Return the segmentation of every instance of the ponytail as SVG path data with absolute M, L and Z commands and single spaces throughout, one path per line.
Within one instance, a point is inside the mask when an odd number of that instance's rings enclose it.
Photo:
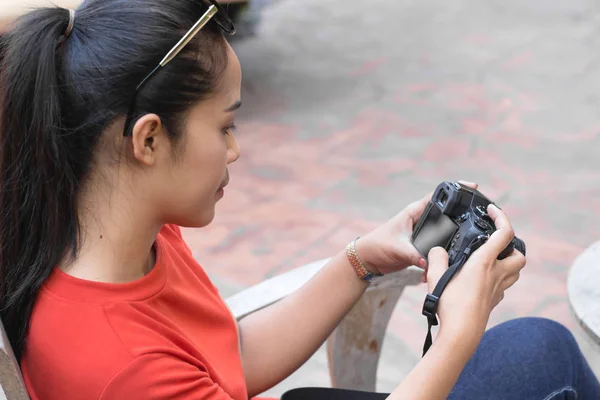
M 61 8 L 43 8 L 34 11 L 21 18 L 12 30 L 1 37 L 0 54 L 0 315 L 17 359 L 21 356 L 31 314 L 38 291 L 55 266 L 67 256 L 75 253 L 78 243 L 79 229 L 75 203 L 78 182 L 73 173 L 65 140 L 69 132 L 63 121 L 67 101 L 64 88 L 64 69 L 61 54 L 66 38 L 64 34 L 69 24 L 69 11 Z

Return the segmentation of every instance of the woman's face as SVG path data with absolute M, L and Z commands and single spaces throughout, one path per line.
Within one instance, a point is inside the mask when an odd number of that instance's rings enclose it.
M 236 161 L 240 155 L 240 150 L 235 137 L 234 116 L 241 103 L 241 67 L 235 54 L 228 44 L 228 64 L 216 93 L 191 109 L 187 117 L 185 130 L 173 149 L 169 148 L 165 134 L 158 134 L 155 143 L 156 150 L 150 174 L 144 178 L 145 183 L 151 185 L 154 190 L 142 190 L 151 195 L 158 211 L 160 220 L 164 223 L 172 223 L 188 227 L 200 227 L 208 225 L 214 219 L 216 203 L 224 196 L 224 188 L 229 180 L 228 165 Z

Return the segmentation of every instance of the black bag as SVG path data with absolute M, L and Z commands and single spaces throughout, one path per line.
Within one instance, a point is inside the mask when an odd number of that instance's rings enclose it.
M 363 391 L 341 389 L 323 388 L 300 388 L 298 389 L 294 389 L 283 394 L 280 400 L 384 400 L 390 395 L 388 394 L 367 392 Z

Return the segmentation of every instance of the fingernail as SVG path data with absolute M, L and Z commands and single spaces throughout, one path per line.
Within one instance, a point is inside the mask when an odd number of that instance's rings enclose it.
M 419 262 L 419 266 L 423 268 L 425 268 L 426 264 L 426 262 L 424 258 L 420 258 Z

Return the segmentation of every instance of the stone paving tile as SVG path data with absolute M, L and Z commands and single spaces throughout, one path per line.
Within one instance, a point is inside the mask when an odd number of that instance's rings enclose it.
M 244 69 L 243 107 L 239 119 L 242 157 L 231 169 L 231 182 L 214 223 L 204 230 L 185 230 L 192 249 L 209 273 L 225 285 L 241 288 L 338 251 L 352 238 L 378 225 L 446 179 L 472 179 L 511 216 L 518 235 L 528 243 L 528 266 L 491 318 L 490 325 L 518 316 L 535 315 L 553 318 L 575 329 L 566 296 L 566 276 L 573 259 L 599 236 L 600 216 L 599 129 L 600 75 L 597 51 L 599 40 L 600 4 L 591 0 L 490 0 L 420 1 L 406 0 L 281 0 L 265 11 L 263 26 L 257 38 L 233 43 Z M 424 292 L 423 286 L 407 290 L 390 323 L 390 333 L 406 346 L 411 361 L 418 357 L 426 322 L 419 313 Z

